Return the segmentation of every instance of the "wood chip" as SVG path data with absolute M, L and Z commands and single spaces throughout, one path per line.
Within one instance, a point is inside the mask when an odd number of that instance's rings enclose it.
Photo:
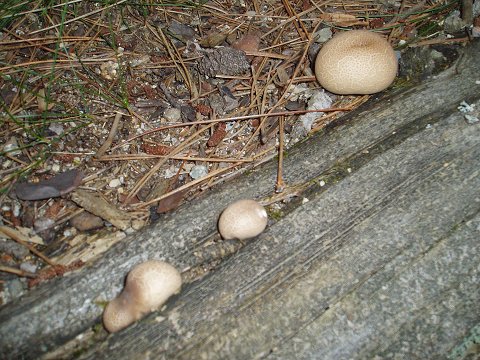
M 72 201 L 89 212 L 102 218 L 121 230 L 127 230 L 131 225 L 132 219 L 130 215 L 116 208 L 98 194 L 79 189 L 72 193 Z

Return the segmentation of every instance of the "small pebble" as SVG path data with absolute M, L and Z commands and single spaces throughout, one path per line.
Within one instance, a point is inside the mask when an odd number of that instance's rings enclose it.
M 77 229 L 73 228 L 68 228 L 63 231 L 63 235 L 66 237 L 71 237 L 77 234 Z
M 193 179 L 197 179 L 206 176 L 208 173 L 208 168 L 207 170 L 206 166 L 200 165 L 196 165 L 194 166 L 193 166 L 189 173 L 189 174 L 192 178 Z
M 129 235 L 132 234 L 136 232 L 136 230 L 131 227 L 130 227 L 126 229 L 125 232 L 128 236 Z
M 15 217 L 19 217 L 21 212 L 22 206 L 18 200 L 14 200 L 16 201 L 13 201 L 13 214 Z
M 167 121 L 172 122 L 177 122 L 180 120 L 181 116 L 181 110 L 176 108 L 170 108 L 166 109 L 163 116 Z
M 110 181 L 108 186 L 111 188 L 115 188 L 121 185 L 121 180 L 119 179 L 113 179 Z
M 318 31 L 314 34 L 314 38 L 315 42 L 320 43 L 324 43 L 329 40 L 332 36 L 332 32 L 329 26 Z
M 58 164 L 53 164 L 51 169 L 53 173 L 59 173 L 61 169 L 60 165 Z
M 145 221 L 143 220 L 133 220 L 132 223 L 132 228 L 137 231 L 144 227 L 145 225 Z
M 87 212 L 84 212 L 74 217 L 70 220 L 70 224 L 75 228 L 80 231 L 87 231 L 97 229 L 103 227 L 104 224 L 102 219 L 99 217 Z
M 7 159 L 8 160 L 6 160 L 2 163 L 2 167 L 3 169 L 7 169 L 11 166 L 13 162 Z
M 119 66 L 118 63 L 111 61 L 106 61 L 108 62 L 102 64 L 100 67 L 100 74 L 104 79 L 109 80 L 113 80 L 117 78 L 118 76 L 118 70 Z
M 17 150 L 19 147 L 17 140 L 15 137 L 11 137 L 4 145 L 2 150 L 9 153 L 9 155 L 16 156 L 21 154 L 21 150 Z
M 37 269 L 37 267 L 36 265 L 29 262 L 22 262 L 20 265 L 20 269 L 27 272 L 32 273 L 36 273 Z
M 45 217 L 38 217 L 34 222 L 34 228 L 36 233 L 41 232 L 46 230 L 50 228 L 54 225 L 55 221 L 53 219 Z
M 49 126 L 49 130 L 56 134 L 56 135 L 60 135 L 64 133 L 64 126 L 60 123 L 51 123 Z
M 468 114 L 464 114 L 464 117 L 467 123 L 467 124 L 472 125 L 480 122 L 480 118 L 473 115 Z

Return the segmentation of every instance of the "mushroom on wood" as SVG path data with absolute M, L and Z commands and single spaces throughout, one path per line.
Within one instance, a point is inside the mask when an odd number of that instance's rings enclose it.
M 115 332 L 123 329 L 144 316 L 148 313 L 159 309 L 167 300 L 171 296 L 179 292 L 182 284 L 181 276 L 178 270 L 174 267 L 166 262 L 154 260 L 149 260 L 134 267 L 129 273 L 127 277 L 125 287 L 119 296 L 110 302 L 106 307 L 103 314 L 103 322 L 107 331 L 111 332 Z
M 364 30 L 353 30 L 337 34 L 323 45 L 317 56 L 315 64 L 315 73 L 320 85 L 330 92 L 338 94 L 372 94 L 386 89 L 393 81 L 397 73 L 398 61 L 395 53 L 389 42 L 380 35 Z
M 220 216 L 218 223 L 218 229 L 223 239 L 227 240 L 232 239 L 244 240 L 259 235 L 266 227 L 268 220 L 267 212 L 264 207 L 254 200 L 244 199 L 232 203 L 224 210 Z

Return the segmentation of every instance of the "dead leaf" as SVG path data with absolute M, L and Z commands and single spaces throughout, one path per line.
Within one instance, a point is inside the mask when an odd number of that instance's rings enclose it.
M 157 209 L 157 213 L 161 214 L 164 213 L 168 212 L 175 209 L 182 203 L 186 190 L 184 190 L 172 194 L 163 199 L 159 201 Z
M 200 41 L 200 45 L 203 47 L 208 48 L 212 48 L 221 44 L 224 42 L 227 36 L 228 35 L 216 32 L 212 32 L 214 33 L 209 34 Z
M 226 124 L 224 123 L 219 123 L 216 128 L 207 142 L 207 146 L 210 147 L 214 147 L 216 146 L 223 140 L 227 133 L 226 128 Z
M 260 38 L 258 35 L 252 34 L 245 34 L 242 38 L 235 42 L 232 46 L 235 49 L 243 51 L 246 53 L 258 52 L 260 44 Z M 254 56 L 249 56 L 247 58 L 252 61 L 253 57 Z
M 89 212 L 102 218 L 121 230 L 127 230 L 131 225 L 132 219 L 129 214 L 117 208 L 108 202 L 98 194 L 79 189 L 77 189 L 74 193 L 73 191 L 71 198 L 75 203 Z
M 60 196 L 69 193 L 81 184 L 83 177 L 83 173 L 77 169 L 73 169 L 56 175 L 50 179 L 41 181 L 37 183 L 19 183 L 15 188 L 15 192 L 18 198 L 25 200 L 31 200 L 29 201 L 47 199 Z
M 154 155 L 167 155 L 172 151 L 172 147 L 170 146 L 158 144 L 153 144 L 143 143 L 142 146 L 143 151 L 147 154 Z

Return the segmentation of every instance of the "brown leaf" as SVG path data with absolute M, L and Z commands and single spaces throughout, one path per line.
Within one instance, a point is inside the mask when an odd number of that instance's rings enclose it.
M 244 36 L 233 44 L 232 43 L 232 47 L 238 50 L 241 50 L 245 52 L 257 52 L 259 49 L 260 42 L 260 38 L 258 35 L 252 34 L 245 34 Z
M 142 146 L 143 151 L 147 154 L 156 155 L 168 155 L 172 150 L 173 149 L 169 146 L 158 144 L 150 144 L 144 143 Z
M 164 213 L 171 211 L 177 208 L 182 202 L 185 194 L 186 194 L 186 190 L 184 190 L 172 194 L 163 199 L 159 201 L 157 208 L 157 213 L 161 214 Z
M 212 108 L 209 106 L 205 104 L 197 104 L 195 107 L 196 111 L 200 113 L 200 114 L 205 116 L 209 115 L 212 111 Z
M 260 44 L 260 37 L 256 35 L 252 34 L 246 34 L 240 39 L 232 45 L 233 48 L 239 50 L 246 52 L 244 53 L 258 52 Z M 247 56 L 247 57 L 251 62 L 253 58 L 253 56 Z
M 211 136 L 208 141 L 207 144 L 208 147 L 214 147 L 216 146 L 223 140 L 227 133 L 226 128 L 226 124 L 224 123 L 219 123 Z
M 122 230 L 128 229 L 131 225 L 132 218 L 130 214 L 125 211 L 121 210 L 109 202 L 103 197 L 94 192 L 90 192 L 82 189 L 78 189 L 72 193 L 71 200 L 81 207 L 92 214 L 96 215 L 109 222 L 114 226 Z
M 138 196 L 128 197 L 128 195 L 126 194 L 118 194 L 118 200 L 122 203 L 128 205 L 136 204 L 140 202 Z

